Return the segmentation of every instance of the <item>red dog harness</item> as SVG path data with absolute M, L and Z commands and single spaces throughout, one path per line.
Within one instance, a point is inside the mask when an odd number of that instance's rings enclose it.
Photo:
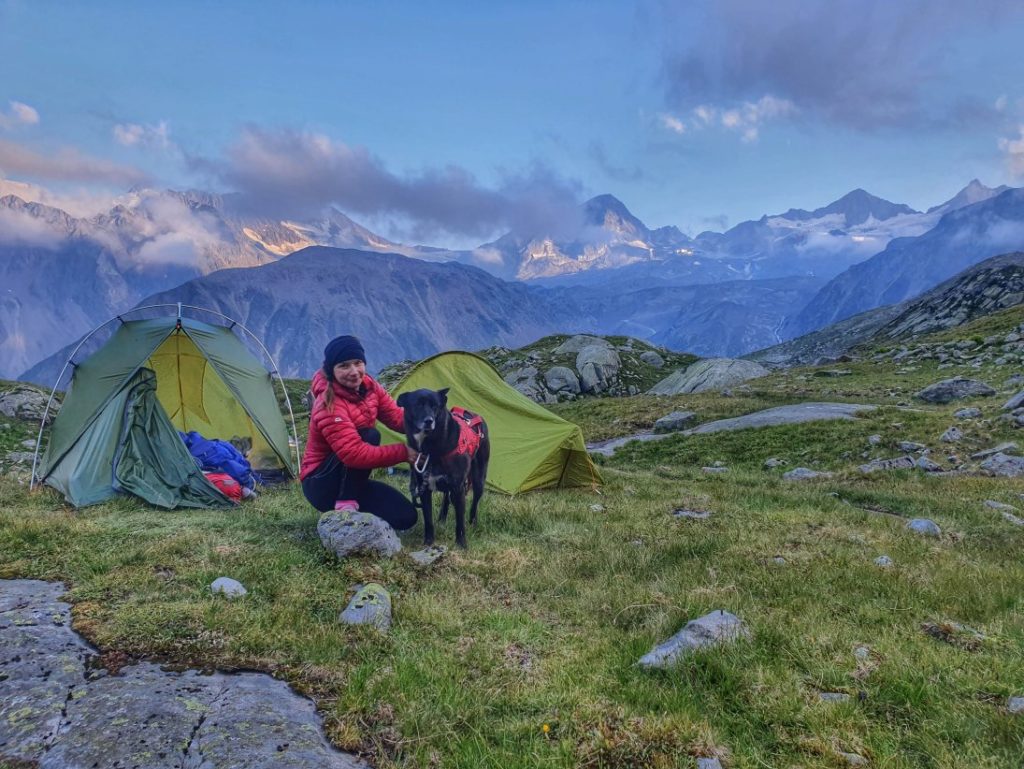
M 451 408 L 451 412 L 459 427 L 460 433 L 456 447 L 442 458 L 447 460 L 461 454 L 465 454 L 472 458 L 478 450 L 483 432 L 484 420 L 480 416 L 460 407 L 456 406 Z

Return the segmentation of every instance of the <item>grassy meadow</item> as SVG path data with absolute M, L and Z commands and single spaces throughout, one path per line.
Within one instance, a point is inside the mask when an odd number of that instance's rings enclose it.
M 692 767 L 699 756 L 718 756 L 726 767 L 843 767 L 846 752 L 891 769 L 1021 767 L 1024 754 L 1024 716 L 1006 712 L 1007 697 L 1024 694 L 1024 532 L 983 503 L 990 499 L 1024 508 L 1024 481 L 972 476 L 926 476 L 919 471 L 859 473 L 866 458 L 898 456 L 900 439 L 925 443 L 938 463 L 1024 435 L 998 418 L 1013 368 L 867 362 L 843 363 L 846 377 L 815 376 L 813 368 L 779 372 L 723 395 L 580 400 L 551 407 L 582 426 L 588 441 L 631 434 L 674 409 L 694 410 L 702 422 L 799 401 L 836 400 L 880 405 L 859 419 L 672 438 L 625 447 L 601 464 L 605 487 L 486 497 L 467 552 L 451 552 L 434 567 L 420 569 L 408 557 L 336 559 L 322 548 L 316 533 L 317 516 L 293 484 L 231 511 L 158 511 L 126 499 L 75 511 L 48 490 L 31 493 L 15 473 L 0 477 L 0 577 L 64 580 L 78 630 L 97 645 L 111 668 L 141 657 L 197 667 L 266 670 L 316 699 L 329 737 L 338 747 L 362 753 L 377 767 Z M 716 609 L 730 610 L 749 624 L 751 640 L 697 653 L 670 671 L 641 671 L 634 662 L 689 620 Z M 378 580 L 393 593 L 395 624 L 387 636 L 337 623 L 354 584 Z M 910 397 L 923 385 L 958 374 L 980 378 L 1001 391 L 996 397 L 931 407 Z M 250 595 L 233 603 L 211 595 L 207 586 L 222 574 L 242 581 Z M 939 540 L 913 534 L 904 525 L 912 517 L 932 517 L 944 530 Z M 832 478 L 793 483 L 781 474 L 798 465 L 835 472 Z M 1006 331 L 1024 319 L 1018 310 L 983 321 L 985 334 Z M 30 435 L 33 426 L 15 423 L 0 436 L 5 448 Z M 941 432 L 956 422 L 966 435 L 958 445 L 939 443 Z M 706 520 L 676 519 L 671 513 L 680 506 L 712 512 Z M 982 409 L 981 419 L 957 422 L 951 414 L 966 405 Z M 420 526 L 401 537 L 407 551 L 420 546 Z M 821 692 L 848 693 L 846 703 L 822 702 Z M 454 523 L 449 519 L 437 541 L 451 546 Z M 785 468 L 763 469 L 769 456 L 787 460 Z M 718 462 L 730 469 L 714 475 L 701 469 Z M 873 564 L 884 553 L 895 563 L 886 569 Z M 967 338 L 982 332 L 969 326 L 957 332 Z

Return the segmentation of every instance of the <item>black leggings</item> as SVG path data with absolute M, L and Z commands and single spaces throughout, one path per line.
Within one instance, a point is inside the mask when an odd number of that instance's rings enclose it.
M 321 512 L 333 510 L 337 499 L 353 499 L 357 501 L 360 511 L 369 512 L 383 519 L 397 530 L 405 530 L 414 526 L 417 520 L 417 510 L 401 492 L 381 482 L 369 480 L 370 470 L 347 468 L 333 453 L 302 481 L 303 493 L 312 506 Z M 377 429 L 367 428 L 358 431 L 364 441 L 373 445 L 380 445 L 381 437 Z

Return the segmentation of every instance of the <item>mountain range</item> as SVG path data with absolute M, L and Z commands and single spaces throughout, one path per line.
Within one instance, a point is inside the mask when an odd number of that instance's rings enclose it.
M 537 312 L 520 327 L 511 320 L 503 331 L 509 340 L 531 328 L 542 334 L 577 328 L 639 336 L 663 345 L 707 355 L 737 355 L 775 344 L 864 309 L 899 300 L 932 286 L 966 266 L 995 253 L 1024 247 L 1020 190 L 988 188 L 974 180 L 947 202 L 923 212 L 855 190 L 827 206 L 811 210 L 797 209 L 740 224 L 722 233 L 704 232 L 692 238 L 672 226 L 650 229 L 612 195 L 601 195 L 584 203 L 570 238 L 510 233 L 472 250 L 455 251 L 394 243 L 373 233 L 335 209 L 303 222 L 249 217 L 236 212 L 232 198 L 203 192 L 133 191 L 104 214 L 77 218 L 59 209 L 10 195 L 0 198 L 0 366 L 0 377 L 15 377 L 100 322 L 156 297 L 204 295 L 211 304 L 215 285 L 223 303 L 242 311 L 241 319 L 260 317 L 239 293 L 258 292 L 262 303 L 274 300 L 261 286 L 320 296 L 318 287 L 302 283 L 319 279 L 304 259 L 272 272 L 268 268 L 294 253 L 320 246 L 359 250 L 371 261 L 347 259 L 373 274 L 388 254 L 409 257 L 415 262 L 453 262 L 477 266 L 494 280 L 486 285 L 498 308 L 510 310 L 520 301 Z M 479 337 L 469 319 L 450 333 L 425 334 L 423 347 L 396 341 L 416 332 L 406 328 L 379 339 L 386 362 L 422 349 L 425 354 L 447 346 L 471 347 Z M 282 323 L 294 333 L 315 314 L 311 307 Z M 256 268 L 246 279 L 214 277 L 227 268 Z M 419 323 L 445 329 L 446 319 L 418 314 Z M 481 309 L 481 328 L 501 320 Z M 368 297 L 339 291 L 356 307 Z M 295 372 L 308 368 L 309 358 L 294 358 Z M 418 272 L 416 264 L 386 273 Z

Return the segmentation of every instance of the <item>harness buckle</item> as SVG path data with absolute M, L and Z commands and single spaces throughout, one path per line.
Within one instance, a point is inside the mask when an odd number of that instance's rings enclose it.
M 427 468 L 429 461 L 429 454 L 419 453 L 418 454 L 413 464 L 414 470 L 420 474 L 424 474 Z M 422 467 L 420 466 L 422 459 Z

